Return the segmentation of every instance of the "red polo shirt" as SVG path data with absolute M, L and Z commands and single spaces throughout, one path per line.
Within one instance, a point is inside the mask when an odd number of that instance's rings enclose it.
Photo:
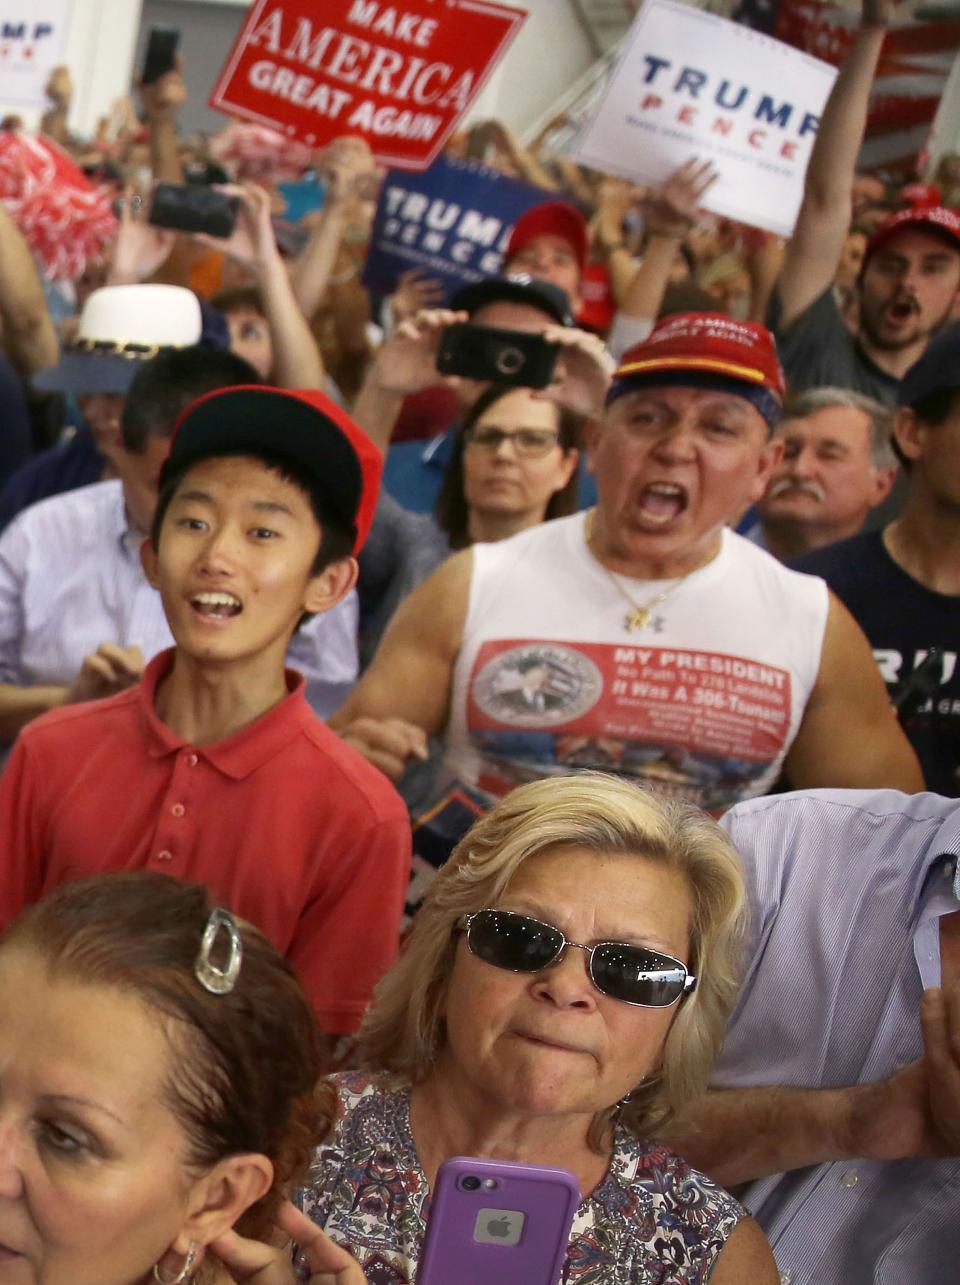
M 320 722 L 305 701 L 303 678 L 288 671 L 289 696 L 248 727 L 218 743 L 196 748 L 179 739 L 154 713 L 155 689 L 172 665 L 172 649 L 153 658 L 140 685 L 109 699 L 57 709 L 29 724 L 21 733 L 0 782 L 0 928 L 55 885 L 100 872 L 150 868 L 209 886 L 220 902 L 259 927 L 295 967 L 325 1031 L 337 1034 L 354 1032 L 374 985 L 394 960 L 410 865 L 410 826 L 405 807 L 387 779 Z

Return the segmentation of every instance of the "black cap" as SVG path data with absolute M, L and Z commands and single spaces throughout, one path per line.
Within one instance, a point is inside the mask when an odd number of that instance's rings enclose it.
M 347 413 L 319 389 L 296 390 L 237 385 L 208 392 L 186 407 L 174 425 L 169 451 L 160 473 L 161 487 L 179 469 L 209 457 L 263 451 L 285 458 L 311 477 L 333 513 L 354 536 L 354 552 L 359 553 L 372 523 L 382 476 L 382 454 Z
M 953 324 L 932 338 L 918 361 L 907 371 L 900 384 L 898 392 L 898 405 L 912 408 L 931 394 L 960 388 L 960 324 Z
M 563 325 L 573 325 L 574 319 L 566 292 L 551 282 L 522 273 L 488 278 L 464 287 L 454 295 L 450 303 L 452 309 L 472 314 L 488 304 L 503 301 L 523 303 L 543 311 L 557 323 Z

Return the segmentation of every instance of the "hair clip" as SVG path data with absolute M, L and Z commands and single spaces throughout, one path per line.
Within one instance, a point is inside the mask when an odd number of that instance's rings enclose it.
M 242 939 L 235 920 L 229 912 L 221 908 L 214 908 L 211 913 L 205 928 L 200 950 L 195 965 L 195 975 L 202 986 L 212 994 L 223 995 L 232 992 L 240 972 L 243 953 Z M 220 929 L 227 931 L 229 939 L 229 952 L 224 966 L 214 964 L 212 956 Z

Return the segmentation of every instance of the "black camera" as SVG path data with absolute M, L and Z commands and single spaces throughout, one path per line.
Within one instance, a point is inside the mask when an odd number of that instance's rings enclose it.
M 467 1175 L 462 1179 L 461 1186 L 463 1189 L 473 1191 L 479 1189 L 481 1182 L 480 1178 L 473 1175 Z
M 199 232 L 222 238 L 230 237 L 234 229 L 240 205 L 239 199 L 212 188 L 194 184 L 175 184 L 160 182 L 154 189 L 148 222 L 153 225 L 189 233 Z
M 553 378 L 559 346 L 534 333 L 475 325 L 470 323 L 457 323 L 445 328 L 442 333 L 436 364 L 439 372 L 487 382 L 520 387 L 545 388 Z

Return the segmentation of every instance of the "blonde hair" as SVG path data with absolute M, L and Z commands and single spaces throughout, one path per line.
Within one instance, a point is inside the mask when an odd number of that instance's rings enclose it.
M 745 889 L 740 858 L 725 832 L 703 812 L 658 796 L 616 777 L 586 772 L 572 776 L 539 780 L 516 789 L 473 825 L 434 880 L 399 961 L 380 983 L 360 1032 L 360 1057 L 369 1068 L 396 1073 L 415 1082 L 424 1078 L 444 1043 L 443 1007 L 457 943 L 456 925 L 461 916 L 495 904 L 518 869 L 528 859 L 560 846 L 575 846 L 599 854 L 638 856 L 678 871 L 690 885 L 693 908 L 688 966 L 699 978 L 697 989 L 683 1001 L 664 1044 L 661 1072 L 636 1086 L 620 1117 L 638 1135 L 651 1135 L 704 1090 L 738 989 L 741 946 L 746 924 Z M 615 1104 L 595 1117 L 590 1143 L 599 1149 Z

